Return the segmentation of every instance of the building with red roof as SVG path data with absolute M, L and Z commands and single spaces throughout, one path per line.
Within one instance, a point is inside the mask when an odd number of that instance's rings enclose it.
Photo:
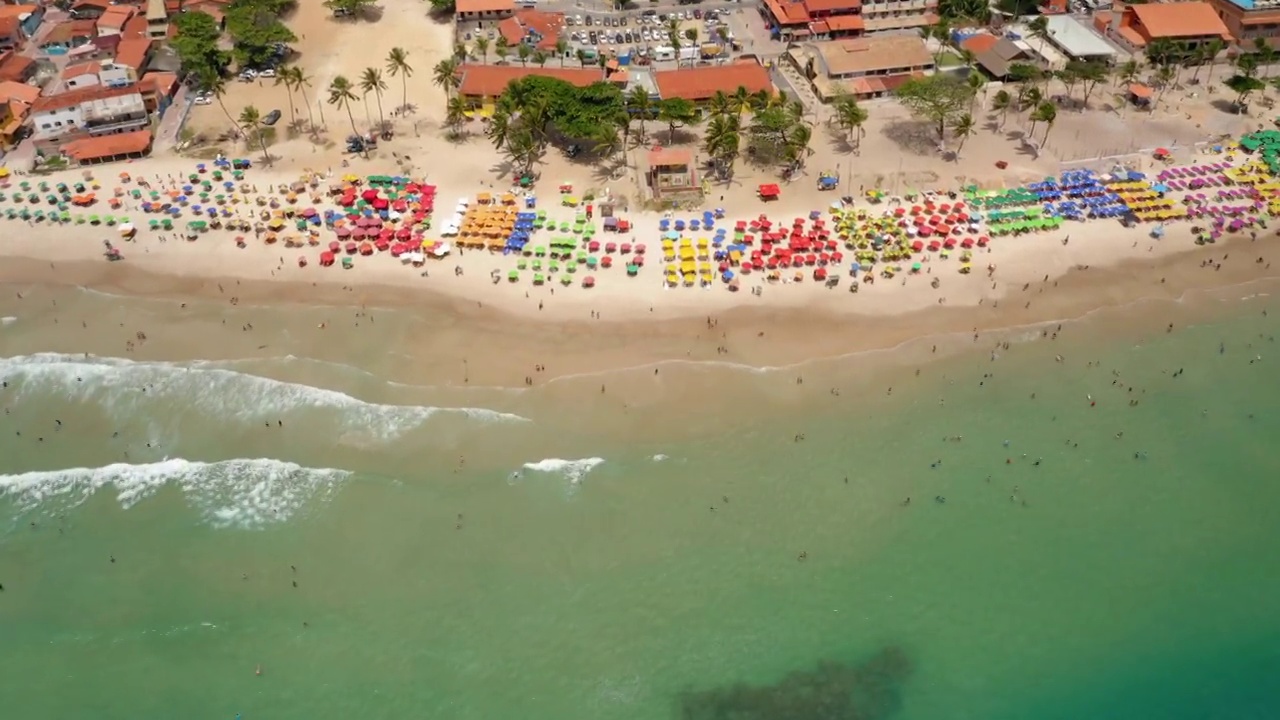
M 511 17 L 515 12 L 515 0 L 455 0 L 455 16 L 457 20 L 470 21 L 500 19 Z
M 758 9 L 774 36 L 780 39 L 795 40 L 808 38 L 823 39 L 858 36 L 870 32 L 924 27 L 937 22 L 937 0 L 918 0 L 914 2 L 902 2 L 851 0 L 763 0 Z
M 1235 39 L 1209 2 L 1176 2 L 1172 3 L 1154 3 L 1124 6 L 1117 5 L 1111 14 L 1111 21 L 1106 33 L 1131 51 L 1142 51 L 1152 40 L 1163 39 L 1173 41 L 1188 48 L 1195 48 L 1214 41 L 1231 42 Z
M 553 52 L 565 26 L 565 14 L 556 12 L 547 12 L 529 9 L 523 9 L 518 11 L 511 17 L 501 21 L 496 28 L 510 46 L 515 47 L 521 43 L 545 52 Z
M 607 80 L 603 70 L 596 68 L 570 68 L 509 65 L 505 66 L 493 65 L 466 64 L 459 67 L 458 74 L 460 78 L 459 95 L 475 105 L 484 99 L 494 99 L 503 93 L 511 82 L 530 76 L 550 77 L 562 80 L 578 87 L 586 87 L 594 83 Z
M 105 87 L 96 85 L 38 98 L 31 106 L 30 122 L 36 147 L 55 145 L 62 141 L 89 135 L 103 135 L 135 131 L 149 125 L 149 115 L 137 84 L 120 87 Z
M 99 137 L 83 138 L 66 142 L 61 148 L 62 155 L 81 165 L 92 164 L 145 156 L 150 150 L 152 142 L 152 133 L 146 129 Z
M 752 94 L 763 91 L 771 94 L 775 91 L 768 71 L 753 60 L 743 60 L 733 63 L 708 67 L 690 68 L 654 72 L 653 77 L 660 99 L 681 98 L 697 103 L 708 101 L 718 90 L 732 95 L 741 86 Z

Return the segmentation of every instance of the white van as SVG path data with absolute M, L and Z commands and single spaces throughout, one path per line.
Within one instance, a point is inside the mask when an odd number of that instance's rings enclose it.
M 669 46 L 661 46 L 653 48 L 652 59 L 657 61 L 674 60 L 676 57 L 675 49 Z

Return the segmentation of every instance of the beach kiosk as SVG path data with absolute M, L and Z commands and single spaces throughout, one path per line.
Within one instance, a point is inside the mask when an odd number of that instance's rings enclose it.
M 697 182 L 691 151 L 684 149 L 673 149 L 656 146 L 648 153 L 646 177 L 654 197 L 661 197 L 694 193 L 701 193 L 701 188 Z

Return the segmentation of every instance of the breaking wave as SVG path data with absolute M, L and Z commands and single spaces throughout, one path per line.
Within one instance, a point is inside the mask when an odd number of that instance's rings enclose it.
M 598 466 L 606 461 L 601 458 L 593 457 L 584 459 L 570 460 L 555 458 L 544 459 L 536 462 L 526 463 L 522 466 L 523 470 L 551 474 L 560 474 L 574 484 L 578 483 L 588 474 Z
M 0 475 L 0 497 L 12 501 L 20 512 L 34 512 L 53 506 L 62 509 L 78 506 L 102 488 L 112 487 L 121 505 L 126 509 L 153 495 L 167 484 L 178 487 L 206 521 L 217 527 L 253 528 L 287 520 L 311 501 L 327 499 L 351 473 L 345 470 L 303 467 L 293 463 L 271 459 L 237 459 L 214 462 L 194 462 L 178 458 L 145 464 L 114 464 L 97 468 L 79 468 Z
M 155 410 L 155 404 L 170 401 L 220 419 L 257 423 L 276 420 L 300 409 L 336 411 L 338 424 L 346 431 L 372 431 L 385 440 L 393 440 L 438 414 L 454 414 L 480 421 L 526 421 L 522 416 L 481 408 L 446 408 L 416 405 L 397 405 L 366 402 L 340 392 L 223 369 L 166 362 L 134 361 L 118 358 L 43 353 L 0 359 L 0 373 L 20 397 L 24 391 L 63 392 L 76 398 L 95 400 L 116 417 L 128 417 Z

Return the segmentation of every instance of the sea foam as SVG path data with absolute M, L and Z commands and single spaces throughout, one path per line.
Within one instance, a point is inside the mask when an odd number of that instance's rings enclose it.
M 522 416 L 481 408 L 449 408 L 415 405 L 397 405 L 366 402 L 340 392 L 218 368 L 167 362 L 144 362 L 118 358 L 44 353 L 0 359 L 0 375 L 14 385 L 19 396 L 28 391 L 65 392 L 71 397 L 95 400 L 116 417 L 129 417 L 155 410 L 154 403 L 170 401 L 225 421 L 260 422 L 273 421 L 301 409 L 337 411 L 342 430 L 375 433 L 379 439 L 393 440 L 438 414 L 458 414 L 477 421 L 526 421 Z
M 16 323 L 18 319 L 16 316 L 4 316 L 0 318 L 0 326 L 7 326 Z
M 601 458 L 594 457 L 574 460 L 550 458 L 530 463 L 525 463 L 522 470 L 553 474 L 560 474 L 573 484 L 577 484 L 588 474 L 598 466 L 606 461 Z
M 113 486 L 120 504 L 126 509 L 151 496 L 167 484 L 177 486 L 206 520 L 215 526 L 253 528 L 289 519 L 309 501 L 327 498 L 350 473 L 344 470 L 306 467 L 276 459 L 237 459 L 214 462 L 197 462 L 180 459 L 168 459 L 148 464 L 114 464 L 102 467 L 30 472 L 0 476 L 0 496 L 12 501 L 21 512 L 37 511 L 50 505 L 62 508 L 78 506 L 100 489 Z

